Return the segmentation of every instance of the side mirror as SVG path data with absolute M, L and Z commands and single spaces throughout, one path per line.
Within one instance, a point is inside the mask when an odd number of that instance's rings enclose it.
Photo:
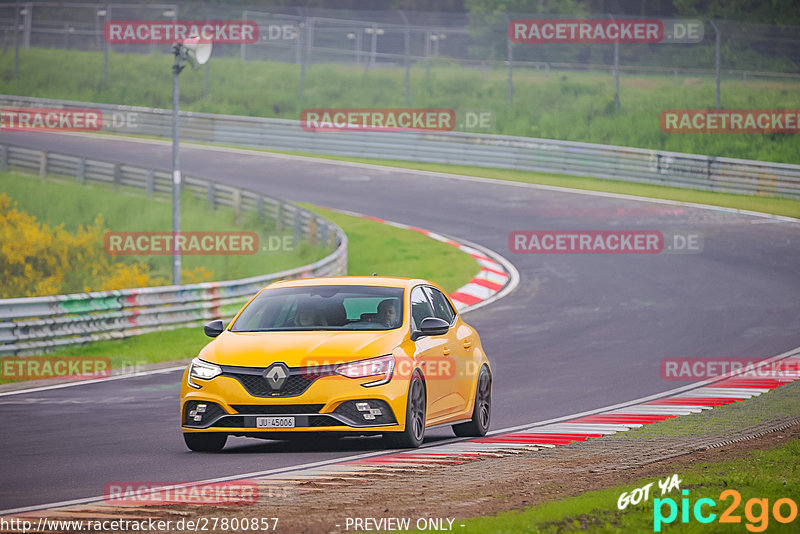
M 428 317 L 422 320 L 418 330 L 412 334 L 412 340 L 415 340 L 423 336 L 434 336 L 446 334 L 449 331 L 450 327 L 449 323 L 442 319 L 434 317 Z
M 214 338 L 220 335 L 224 330 L 224 324 L 222 320 L 213 320 L 204 325 L 204 332 L 206 336 Z

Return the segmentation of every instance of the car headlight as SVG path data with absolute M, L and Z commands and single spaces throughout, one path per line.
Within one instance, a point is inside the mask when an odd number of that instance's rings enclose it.
M 221 374 L 222 370 L 219 366 L 203 361 L 198 358 L 196 358 L 191 361 L 188 380 L 189 385 L 198 388 L 202 387 L 191 380 L 195 378 L 205 380 L 209 380 Z
M 391 355 L 384 355 L 384 356 L 351 362 L 339 365 L 335 368 L 335 372 L 343 376 L 351 378 L 363 378 L 375 376 L 380 378 L 376 380 L 361 385 L 368 387 L 384 384 L 391 380 L 395 364 L 395 358 Z

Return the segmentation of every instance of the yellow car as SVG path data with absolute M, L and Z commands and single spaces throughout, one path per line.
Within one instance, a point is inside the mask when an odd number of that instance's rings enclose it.
M 214 339 L 195 357 L 183 375 L 181 395 L 182 429 L 186 445 L 193 451 L 217 452 L 223 448 L 229 435 L 276 439 L 287 439 L 322 432 L 338 435 L 382 435 L 390 447 L 419 447 L 427 428 L 450 424 L 457 436 L 484 436 L 490 424 L 492 372 L 476 331 L 462 320 L 447 295 L 436 285 L 425 280 L 382 277 L 332 277 L 275 282 L 258 293 L 241 310 L 226 329 L 220 320 L 205 324 L 205 333 Z

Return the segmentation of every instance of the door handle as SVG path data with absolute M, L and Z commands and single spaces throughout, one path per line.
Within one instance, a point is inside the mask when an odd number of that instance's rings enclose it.
M 467 349 L 471 347 L 471 340 L 469 339 L 465 339 L 463 343 L 464 348 L 468 348 Z
M 443 354 L 444 355 L 446 356 L 450 354 L 450 352 L 451 352 L 449 348 L 450 347 L 444 346 L 442 350 Z

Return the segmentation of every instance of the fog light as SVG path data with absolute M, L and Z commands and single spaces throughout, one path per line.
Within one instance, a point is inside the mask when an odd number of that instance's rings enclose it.
M 357 402 L 356 405 L 357 410 L 362 411 L 370 411 L 370 407 L 368 403 L 366 402 Z
M 207 406 L 206 404 L 198 404 L 196 408 L 196 412 L 199 413 L 205 413 Z
M 363 414 L 362 414 L 365 420 L 374 420 L 375 418 L 375 416 L 370 413 L 365 413 Z
M 374 408 L 370 410 L 370 415 L 377 416 L 381 416 L 382 414 L 381 409 L 379 408 Z

